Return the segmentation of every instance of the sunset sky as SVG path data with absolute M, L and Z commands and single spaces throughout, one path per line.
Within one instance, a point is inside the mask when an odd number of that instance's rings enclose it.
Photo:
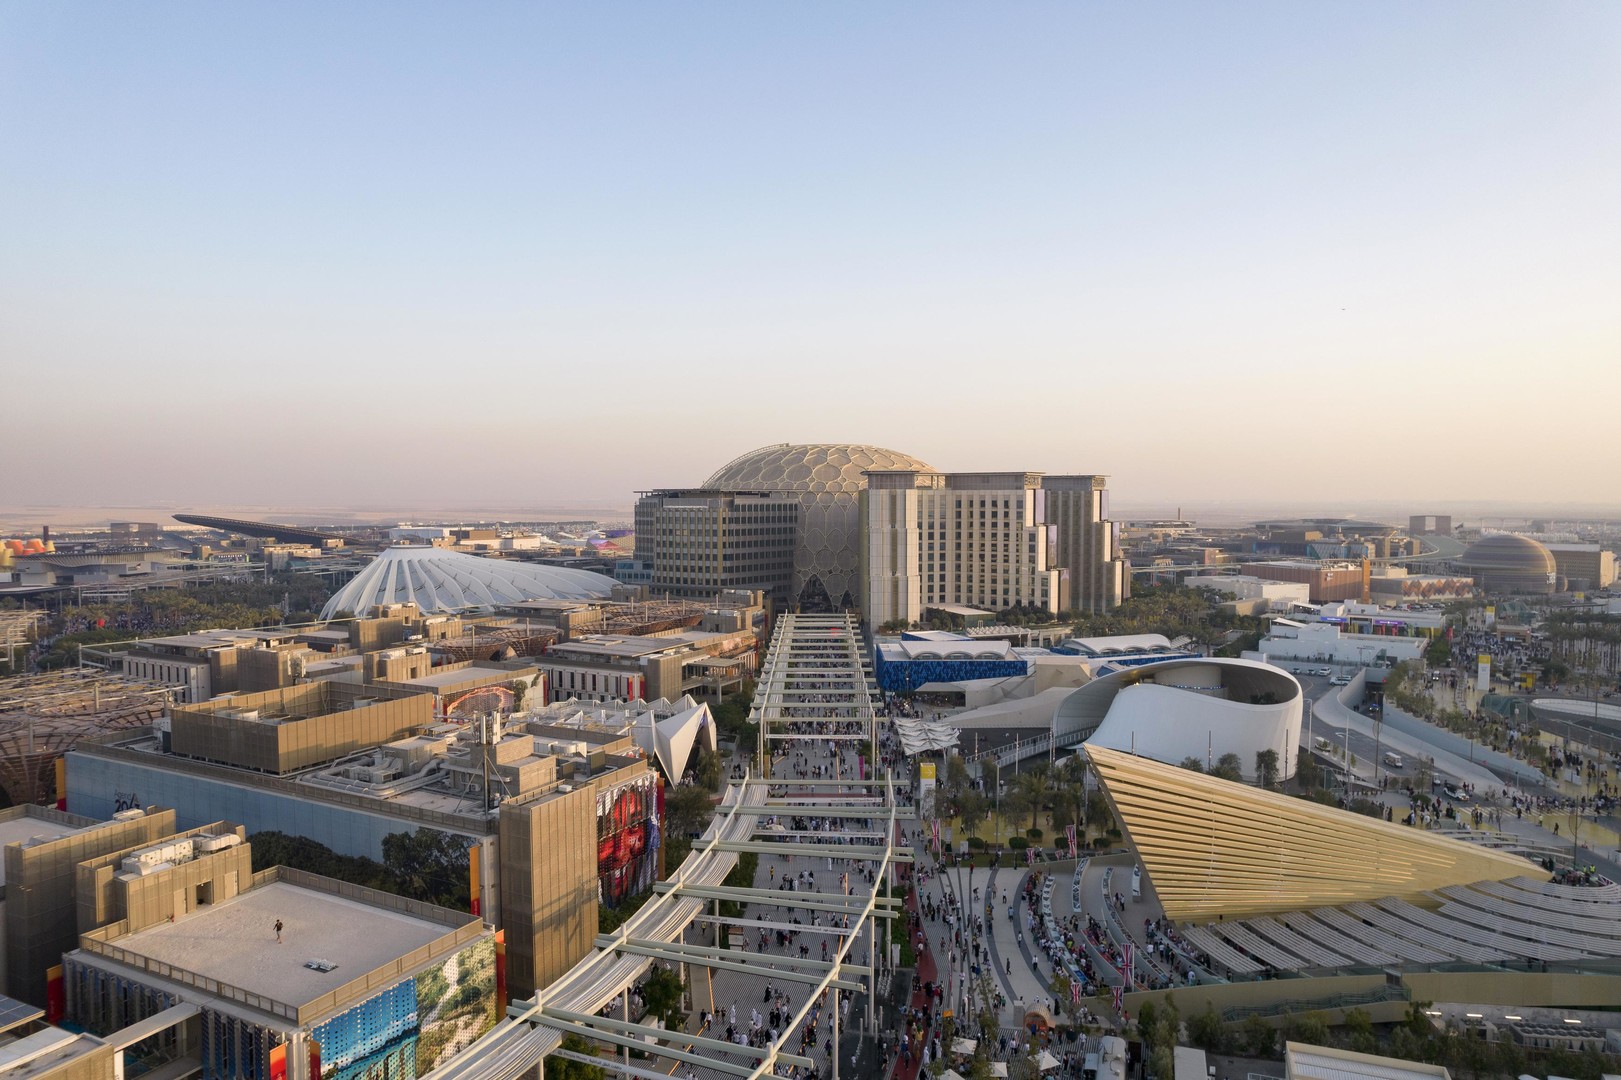
M 1070 3 L 1049 4 L 109 4 L 20 2 L 0 6 L 0 420 L 9 450 L 0 512 L 38 503 L 524 506 L 629 500 L 635 488 L 696 483 L 730 458 L 766 442 L 849 441 L 895 447 L 942 468 L 1105 472 L 1124 505 L 1261 499 L 1333 511 L 1360 501 L 1558 501 L 1621 508 L 1621 4 L 1596 2 Z

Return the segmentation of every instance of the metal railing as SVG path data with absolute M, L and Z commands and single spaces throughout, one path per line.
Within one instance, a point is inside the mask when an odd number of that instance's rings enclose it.
M 1411 1001 L 1412 994 L 1405 986 L 1386 984 L 1368 991 L 1347 993 L 1307 999 L 1290 999 L 1262 1004 L 1233 1006 L 1222 1009 L 1219 1015 L 1224 1022 L 1238 1022 L 1253 1016 L 1271 1016 L 1286 1013 L 1306 1013 L 1393 1001 Z

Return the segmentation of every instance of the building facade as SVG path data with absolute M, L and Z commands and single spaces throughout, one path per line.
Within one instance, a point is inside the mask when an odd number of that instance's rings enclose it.
M 863 614 L 870 627 L 896 621 L 917 622 L 929 608 L 963 605 L 994 612 L 1019 607 L 1051 612 L 1107 610 L 1128 595 L 1125 561 L 1118 551 L 1114 523 L 1107 520 L 1102 477 L 1045 477 L 1037 472 L 956 473 L 895 469 L 869 470 L 862 505 L 862 550 Z
M 688 599 L 707 599 L 727 590 L 756 590 L 764 592 L 777 604 L 786 604 L 791 598 L 800 504 L 781 493 L 692 489 L 641 492 L 636 508 L 636 563 L 647 567 L 645 584 L 654 595 Z

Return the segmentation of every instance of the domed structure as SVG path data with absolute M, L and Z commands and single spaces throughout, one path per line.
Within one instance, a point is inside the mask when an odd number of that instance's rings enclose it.
M 1484 537 L 1469 547 L 1459 562 L 1474 573 L 1484 591 L 1489 594 L 1529 594 L 1546 595 L 1555 592 L 1557 587 L 1556 563 L 1551 551 L 1541 543 L 1529 538 L 1512 534 L 1497 534 Z
M 867 483 L 862 472 L 871 469 L 913 469 L 932 472 L 930 466 L 908 455 L 875 446 L 844 444 L 781 444 L 761 448 L 737 458 L 713 474 L 703 486 L 712 490 L 785 492 L 795 494 L 802 508 L 796 547 L 793 592 L 802 610 L 811 611 L 858 607 L 859 544 L 859 498 Z
M 613 579 L 587 571 L 486 558 L 436 547 L 415 545 L 386 548 L 361 572 L 328 600 L 321 613 L 322 619 L 331 619 L 339 610 L 363 614 L 375 605 L 414 602 L 424 614 L 483 609 L 535 599 L 591 599 L 611 596 Z

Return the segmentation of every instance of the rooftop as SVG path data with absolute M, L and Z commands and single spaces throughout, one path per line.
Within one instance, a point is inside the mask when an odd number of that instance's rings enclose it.
M 355 979 L 400 960 L 452 933 L 451 926 L 278 880 L 250 890 L 224 902 L 203 906 L 183 917 L 114 939 L 110 944 L 131 957 L 171 967 L 226 984 L 295 1009 L 304 1008 Z M 326 973 L 305 966 L 312 959 L 336 965 Z M 283 925 L 282 942 L 278 944 L 274 927 L 279 919 Z
M 47 840 L 54 840 L 80 831 L 80 827 L 39 817 L 20 816 L 0 821 L 0 847 L 15 843 L 25 843 L 37 837 Z M 4 861 L 0 858 L 0 886 L 4 886 Z

